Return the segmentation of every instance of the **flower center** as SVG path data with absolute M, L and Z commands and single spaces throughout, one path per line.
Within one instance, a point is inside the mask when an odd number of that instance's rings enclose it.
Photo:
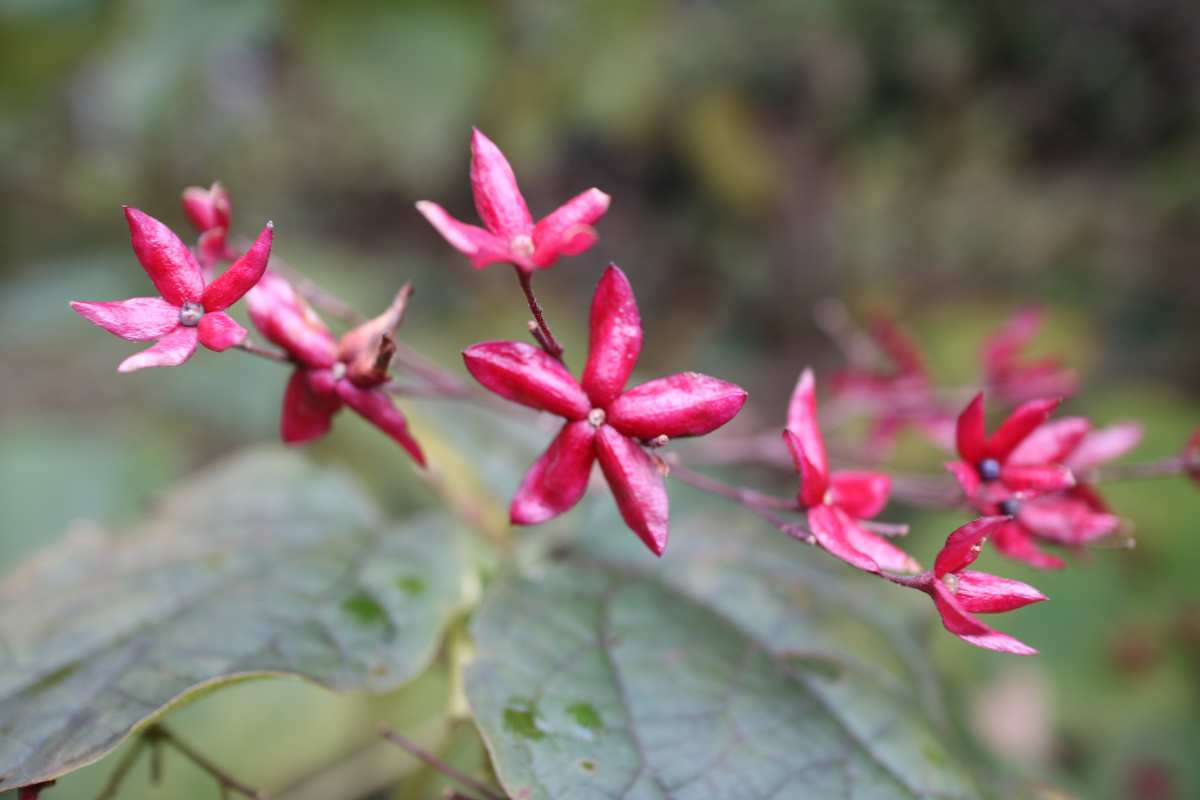
M 510 243 L 510 248 L 514 254 L 527 258 L 532 257 L 535 249 L 531 236 L 523 234 L 513 237 Z
M 941 578 L 943 583 L 952 593 L 956 593 L 958 588 L 959 580 L 958 576 L 952 573 L 948 573 Z
M 333 381 L 339 381 L 345 377 L 347 368 L 345 363 L 339 361 L 334 363 L 330 369 L 331 374 Z
M 188 301 L 181 305 L 179 313 L 179 324 L 186 327 L 196 327 L 205 313 L 203 306 L 199 303 Z
M 988 482 L 995 481 L 1000 477 L 1001 469 L 1000 463 L 995 458 L 986 458 L 979 462 L 977 469 L 980 477 L 983 481 Z
M 606 422 L 606 412 L 600 408 L 592 408 L 587 415 L 587 420 L 593 427 L 597 428 Z
M 1020 501 L 1014 498 L 1009 498 L 1002 501 L 999 505 L 1000 513 L 1006 516 L 1016 516 L 1020 510 Z

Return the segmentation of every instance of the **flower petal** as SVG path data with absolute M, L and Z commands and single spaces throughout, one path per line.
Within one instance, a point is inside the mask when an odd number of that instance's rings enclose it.
M 828 491 L 830 503 L 844 510 L 852 517 L 858 519 L 869 519 L 875 516 L 886 506 L 891 486 L 891 478 L 883 473 L 863 471 L 838 471 L 830 475 Z
M 1006 460 L 1016 447 L 1037 428 L 1044 423 L 1053 411 L 1062 401 L 1058 398 L 1042 398 L 1027 401 L 1016 408 L 987 440 L 986 447 L 986 456 L 1002 461 Z
M 474 344 L 462 353 L 468 370 L 484 387 L 506 399 L 573 420 L 579 420 L 587 416 L 591 406 L 583 390 L 562 364 L 540 349 L 526 343 L 509 341 L 496 341 Z
M 851 542 L 844 524 L 846 517 L 831 506 L 820 504 L 809 509 L 807 515 L 808 527 L 822 548 L 836 557 L 862 570 L 877 574 L 880 570 L 879 565 L 868 555 L 858 550 Z
M 981 480 L 977 470 L 974 466 L 963 461 L 947 462 L 945 467 L 955 478 L 963 492 L 969 499 L 977 497 L 981 484 Z
M 332 389 L 333 383 L 327 370 L 322 370 L 326 387 L 318 391 L 321 380 L 314 380 L 316 370 L 298 369 L 292 373 L 285 390 L 280 427 L 282 440 L 289 444 L 305 443 L 324 435 L 331 427 L 333 415 L 341 408 L 342 402 Z
M 823 504 L 828 486 L 827 476 L 810 461 L 799 437 L 789 429 L 784 429 L 783 438 L 791 455 L 795 469 L 801 480 L 801 484 L 798 499 L 801 505 L 806 508 L 810 508 Z
M 981 551 L 986 538 L 1001 526 L 1012 521 L 1007 517 L 992 516 L 978 518 L 958 528 L 949 535 L 944 546 L 937 555 L 934 566 L 934 576 L 939 579 L 946 574 L 958 572 L 975 561 Z
M 533 260 L 539 267 L 550 266 L 561 254 L 578 255 L 593 245 L 598 239 L 591 226 L 607 211 L 612 197 L 594 187 L 579 194 L 539 221 L 534 228 L 532 236 L 535 248 Z
M 391 397 L 381 390 L 366 390 L 358 388 L 347 380 L 341 380 L 336 382 L 336 391 L 339 398 L 361 416 L 376 426 L 404 448 L 419 466 L 425 467 L 425 458 L 419 445 L 409 432 L 405 416 L 395 405 Z
M 311 308 L 297 294 L 289 282 L 274 272 L 268 271 L 256 286 L 247 293 L 246 298 L 250 319 L 262 335 L 308 366 L 315 368 L 329 367 L 336 361 L 337 343 L 328 329 Z
M 160 367 L 177 366 L 188 360 L 195 351 L 197 344 L 197 333 L 195 328 L 179 326 L 164 336 L 153 346 L 125 359 L 118 367 L 118 372 L 127 373 L 149 367 Z
M 569 510 L 581 499 L 587 488 L 595 453 L 593 442 L 596 429 L 585 420 L 566 423 L 547 449 L 530 467 L 510 505 L 510 519 L 514 524 L 531 525 L 543 523 Z
M 1001 373 L 1010 367 L 1010 363 L 1018 354 L 1035 334 L 1042 323 L 1042 309 L 1035 307 L 1028 307 L 1017 311 L 993 334 L 985 340 L 982 347 L 985 370 L 990 375 Z
M 202 316 L 197 327 L 200 343 L 210 350 L 220 352 L 240 344 L 245 341 L 248 333 L 238 322 L 224 312 L 210 312 Z
M 724 425 L 738 413 L 744 405 L 747 395 L 742 387 L 702 374 L 687 371 L 648 382 L 623 393 L 607 407 L 607 421 L 624 435 L 646 440 L 665 435 L 671 438 L 704 435 Z
M 972 613 L 1002 613 L 1046 600 L 1046 596 L 1035 588 L 1022 582 L 985 573 L 967 570 L 956 573 L 956 588 L 954 592 L 958 604 L 965 610 Z
M 924 360 L 917 346 L 895 322 L 885 316 L 876 316 L 871 322 L 869 330 L 873 340 L 892 360 L 899 368 L 901 375 L 924 375 L 926 371 Z
M 1064 466 L 1057 464 L 1045 464 L 1025 466 L 1005 464 L 1001 469 L 1000 480 L 1008 488 L 1017 492 L 1027 491 L 1040 492 L 1048 492 L 1059 491 L 1073 487 L 1076 481 L 1072 472 Z
M 595 438 L 597 459 L 608 482 L 621 515 L 626 523 L 655 555 L 661 556 L 666 547 L 668 538 L 668 497 L 664 479 L 655 462 L 638 444 L 607 425 L 600 425 Z
M 1006 634 L 995 630 L 984 624 L 963 609 L 954 594 L 940 581 L 934 581 L 932 585 L 932 597 L 946 630 L 967 642 L 978 647 L 995 651 L 1019 655 L 1032 655 L 1037 653 L 1035 649 Z
M 970 464 L 976 464 L 987 456 L 986 447 L 986 433 L 983 400 L 982 392 L 975 396 L 959 416 L 956 425 L 956 446 L 960 457 Z
M 802 373 L 795 387 L 789 403 L 786 427 L 798 437 L 806 457 L 812 465 L 824 476 L 828 476 L 828 464 L 824 442 L 818 423 L 815 393 L 815 379 L 811 368 L 806 368 Z
M 478 129 L 473 129 L 471 144 L 471 181 L 477 210 L 481 219 L 489 230 L 507 242 L 519 235 L 529 235 L 533 227 L 532 218 L 517 184 L 513 171 L 508 161 L 496 145 Z
M 589 351 L 581 382 L 583 388 L 596 407 L 606 407 L 621 393 L 640 355 L 643 333 L 639 312 L 631 286 L 625 274 L 615 265 L 610 265 L 599 282 L 593 296 L 590 314 Z
M 212 229 L 229 227 L 231 216 L 231 206 L 228 194 L 220 182 L 214 182 L 209 190 L 197 186 L 187 187 L 182 194 L 182 202 L 186 214 L 198 232 L 203 233 Z
M 1132 450 L 1140 443 L 1143 433 L 1143 427 L 1139 422 L 1125 421 L 1089 432 L 1063 462 L 1068 467 L 1074 472 L 1079 473 L 1085 472 L 1101 464 L 1120 457 Z
M 146 341 L 160 338 L 179 325 L 180 309 L 159 297 L 139 297 L 122 301 L 106 302 L 94 302 L 72 301 L 69 306 L 81 316 L 96 325 L 121 338 L 131 341 Z
M 137 258 L 153 282 L 163 299 L 176 306 L 180 306 L 185 302 L 198 300 L 204 289 L 201 268 L 190 250 L 175 233 L 160 221 L 135 208 L 125 207 L 125 214 L 130 231 L 132 247 Z
M 512 257 L 506 243 L 485 229 L 459 221 L 446 212 L 440 205 L 427 201 L 421 201 L 416 204 L 418 210 L 443 237 L 452 246 L 471 259 L 471 265 L 476 269 L 481 269 L 493 263 L 511 261 Z
M 1040 569 L 1061 569 L 1066 566 L 1065 562 L 1057 557 L 1043 552 L 1035 545 L 1031 537 L 1022 526 L 1013 521 L 993 532 L 992 543 L 997 551 L 1010 558 Z
M 202 296 L 202 302 L 207 312 L 221 311 L 233 304 L 259 282 L 266 270 L 270 255 L 273 239 L 273 223 L 268 221 L 255 241 L 247 251 L 240 257 L 220 276 L 206 288 Z
M 847 540 L 855 550 L 869 557 L 882 569 L 898 572 L 914 573 L 920 571 L 920 565 L 903 550 L 882 537 L 863 528 L 842 509 L 834 506 L 833 510 L 839 518 Z
M 1065 495 L 1056 495 L 1037 498 L 1022 504 L 1018 517 L 1019 522 L 1028 530 L 1040 537 L 1069 545 L 1080 545 L 1115 532 L 1121 525 L 1120 518 L 1109 513 L 1097 512 L 1084 500 Z
M 1026 437 L 1010 454 L 1006 463 L 1020 465 L 1032 465 L 1063 462 L 1066 457 L 1075 450 L 1091 429 L 1090 422 L 1084 417 L 1068 417 L 1044 423 Z

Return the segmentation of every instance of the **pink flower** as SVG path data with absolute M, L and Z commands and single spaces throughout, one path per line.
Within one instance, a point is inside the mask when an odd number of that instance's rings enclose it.
M 899 435 L 909 425 L 915 426 L 936 444 L 949 449 L 953 440 L 953 418 L 937 403 L 923 357 L 914 342 L 887 317 L 874 318 L 869 329 L 870 336 L 880 350 L 890 358 L 893 368 L 889 370 L 851 367 L 840 371 L 834 377 L 833 393 L 841 399 L 860 405 L 869 411 L 873 418 L 867 441 L 868 450 L 878 457 L 884 457 L 892 450 Z
M 198 246 L 202 265 L 207 266 L 232 257 L 227 247 L 227 237 L 231 223 L 231 204 L 227 192 L 219 182 L 214 182 L 209 189 L 194 186 L 186 188 L 182 195 L 183 209 L 200 236 Z
M 808 525 L 817 542 L 830 553 L 862 570 L 875 573 L 885 570 L 912 572 L 919 570 L 919 565 L 905 552 L 881 537 L 863 528 L 857 521 L 875 517 L 886 504 L 891 486 L 889 475 L 873 472 L 830 472 L 823 439 L 817 420 L 814 376 L 807 368 L 801 376 L 791 398 L 784 438 L 801 479 L 798 501 L 807 512 Z
M 509 400 L 562 417 L 566 420 L 555 439 L 528 471 L 510 505 L 510 519 L 516 525 L 542 524 L 572 508 L 584 495 L 594 460 L 598 460 L 625 522 L 657 556 L 663 554 L 668 538 L 668 499 L 662 472 L 640 443 L 668 438 L 704 435 L 724 425 L 742 409 L 747 393 L 736 385 L 693 372 L 679 373 L 624 390 L 626 383 L 638 359 L 644 334 L 632 289 L 622 270 L 611 264 L 597 286 L 591 307 L 589 353 L 580 382 L 558 361 L 532 345 L 506 340 L 471 345 L 463 354 L 467 369 L 487 389 Z
M 416 207 L 443 237 L 454 247 L 469 257 L 474 268 L 480 269 L 497 262 L 508 262 L 527 272 L 551 267 L 561 255 L 579 255 L 595 244 L 598 238 L 592 225 L 607 211 L 611 197 L 596 188 L 586 190 L 534 224 L 509 163 L 496 145 L 477 129 L 473 129 L 471 145 L 471 180 L 477 211 L 487 229 L 462 222 L 449 215 L 440 205 L 427 201 L 417 202 Z
M 997 331 L 984 342 L 981 354 L 985 371 L 985 383 L 991 391 L 1011 402 L 1018 402 L 1033 398 L 1049 396 L 1070 396 L 1078 387 L 1078 377 L 1063 365 L 1060 359 L 1053 356 L 1035 360 L 1023 360 L 1022 352 L 1041 326 L 1043 317 L 1042 311 L 1037 308 L 1026 308 L 1017 312 Z
M 403 447 L 420 466 L 426 465 L 423 452 L 408 430 L 406 419 L 382 387 L 388 380 L 388 369 L 395 347 L 391 334 L 400 320 L 409 293 L 407 286 L 398 293 L 392 305 L 379 316 L 346 333 L 339 341 L 285 279 L 269 271 L 246 299 L 251 319 L 265 338 L 286 350 L 297 365 L 286 387 L 281 416 L 281 435 L 284 442 L 291 444 L 305 443 L 324 435 L 332 427 L 332 417 L 347 405 Z
M 978 620 L 973 614 L 1005 612 L 1047 599 L 1042 593 L 1022 582 L 964 569 L 976 560 L 987 537 L 1002 529 L 1010 520 L 1006 517 L 981 517 L 952 532 L 936 558 L 933 572 L 920 587 L 932 597 L 945 629 L 967 642 L 985 649 L 1021 655 L 1035 655 L 1035 649 L 1006 634 L 995 630 Z
M 159 340 L 153 346 L 124 360 L 117 369 L 122 373 L 153 366 L 176 366 L 185 362 L 194 352 L 198 342 L 210 349 L 219 352 L 242 343 L 248 332 L 224 311 L 255 285 L 266 270 L 272 244 L 273 226 L 269 221 L 253 244 L 226 272 L 206 286 L 201 268 L 190 250 L 166 225 L 134 208 L 125 208 L 125 214 L 130 229 L 135 255 L 159 291 L 159 297 L 142 297 L 116 302 L 71 302 L 71 306 L 78 314 L 113 334 L 130 341 Z

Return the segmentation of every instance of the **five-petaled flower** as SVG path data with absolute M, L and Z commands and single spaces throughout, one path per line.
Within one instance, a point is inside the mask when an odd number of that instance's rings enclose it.
M 185 362 L 195 351 L 198 342 L 217 352 L 242 344 L 248 332 L 224 311 L 254 287 L 266 270 L 272 244 L 273 226 L 269 221 L 251 247 L 220 276 L 206 286 L 201 267 L 189 248 L 165 224 L 134 208 L 125 208 L 125 214 L 130 230 L 134 253 L 160 293 L 160 297 L 142 297 L 114 302 L 71 302 L 72 309 L 96 325 L 128 341 L 158 340 L 155 345 L 124 360 L 117 371 L 128 372 L 152 366 L 176 366 Z
M 817 420 L 815 381 L 811 370 L 806 369 L 800 377 L 789 404 L 787 423 L 783 436 L 801 480 L 798 502 L 806 512 L 808 527 L 819 545 L 835 556 L 860 569 L 874 573 L 884 570 L 915 572 L 921 568 L 907 553 L 876 534 L 864 529 L 858 521 L 872 518 L 885 507 L 891 487 L 890 477 L 884 473 L 860 471 L 830 472 L 823 438 Z
M 186 188 L 182 194 L 183 209 L 200 236 L 197 247 L 203 267 L 208 267 L 217 262 L 229 259 L 231 255 L 227 245 L 227 238 L 231 223 L 232 209 L 228 194 L 220 182 L 214 182 L 209 189 L 194 186 Z
M 993 334 L 985 340 L 981 348 L 981 354 L 985 375 L 985 384 L 990 391 L 1010 402 L 1017 402 L 1039 397 L 1072 395 L 1078 387 L 1078 379 L 1075 373 L 1065 367 L 1059 357 L 1049 356 L 1038 359 L 1027 359 L 1022 356 L 1025 348 L 1041 326 L 1044 315 L 1039 308 L 1032 307 L 1019 310 Z
M 736 385 L 694 372 L 679 373 L 624 390 L 625 385 L 640 355 L 643 333 L 637 305 L 627 278 L 619 268 L 611 264 L 597 286 L 591 306 L 589 352 L 580 382 L 558 361 L 533 345 L 511 341 L 477 343 L 463 352 L 466 367 L 485 388 L 507 399 L 566 419 L 556 438 L 527 472 L 509 508 L 513 524 L 539 524 L 570 510 L 584 495 L 594 461 L 598 461 L 625 522 L 657 556 L 663 553 L 668 539 L 668 499 L 662 471 L 640 443 L 707 434 L 725 424 L 741 410 L 747 393 Z
M 1009 517 L 980 517 L 967 523 L 950 534 L 943 549 L 937 554 L 933 571 L 923 576 L 919 586 L 930 595 L 947 630 L 970 644 L 986 649 L 1021 655 L 1035 655 L 1035 649 L 1006 634 L 995 630 L 978 620 L 973 614 L 1005 612 L 1047 599 L 1041 592 L 1022 582 L 966 569 L 978 556 L 985 540 L 1008 524 Z
M 592 225 L 607 211 L 611 197 L 598 189 L 592 187 L 576 196 L 535 224 L 518 186 L 511 166 L 497 146 L 479 130 L 474 128 L 471 143 L 471 181 L 477 212 L 487 229 L 458 221 L 436 203 L 422 200 L 416 204 L 418 210 L 451 245 L 470 258 L 473 268 L 480 269 L 497 262 L 512 263 L 521 270 L 529 272 L 552 266 L 561 255 L 579 255 L 595 244 L 598 237 Z
M 408 431 L 407 421 L 383 386 L 388 380 L 388 368 L 396 347 L 390 335 L 399 322 L 410 291 L 407 286 L 398 293 L 392 305 L 379 316 L 335 339 L 323 322 L 285 279 L 270 271 L 246 298 L 251 319 L 265 338 L 283 348 L 297 364 L 284 393 L 281 421 L 281 438 L 289 444 L 305 443 L 326 434 L 332 425 L 332 417 L 344 406 L 348 406 L 400 444 L 420 466 L 426 464 L 421 448 Z

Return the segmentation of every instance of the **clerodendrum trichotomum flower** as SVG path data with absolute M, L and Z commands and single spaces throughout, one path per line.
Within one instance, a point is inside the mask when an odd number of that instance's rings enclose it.
M 565 421 L 557 437 L 527 472 L 510 506 L 510 519 L 516 524 L 540 524 L 572 508 L 585 493 L 594 460 L 598 460 L 625 522 L 657 556 L 665 550 L 668 536 L 668 500 L 663 476 L 656 461 L 643 450 L 642 442 L 706 434 L 724 425 L 742 409 L 747 393 L 734 384 L 692 372 L 676 374 L 623 390 L 641 351 L 643 331 L 634 295 L 625 274 L 614 265 L 607 269 L 595 291 L 591 308 L 589 353 L 580 382 L 559 362 L 533 345 L 511 341 L 484 342 L 464 350 L 465 366 L 482 385 L 506 399 L 563 417 Z
M 497 146 L 476 128 L 471 139 L 471 182 L 477 211 L 486 228 L 482 228 L 462 222 L 449 215 L 440 205 L 429 201 L 417 202 L 417 208 L 449 243 L 471 259 L 472 266 L 479 269 L 498 262 L 510 263 L 527 272 L 550 267 L 562 255 L 579 255 L 597 242 L 597 235 L 592 225 L 607 211 L 611 197 L 598 189 L 591 188 L 574 197 L 535 224 L 517 184 L 512 168 Z
M 985 384 L 991 392 L 1013 403 L 1039 397 L 1072 395 L 1078 387 L 1078 377 L 1055 356 L 1033 359 L 1024 358 L 1023 350 L 1042 325 L 1043 315 L 1040 309 L 1033 307 L 1019 310 L 982 344 L 981 353 L 985 374 Z
M 806 511 L 809 529 L 822 548 L 859 569 L 875 573 L 885 570 L 916 572 L 920 566 L 905 552 L 876 534 L 864 529 L 858 521 L 875 517 L 886 505 L 891 487 L 890 477 L 884 473 L 860 471 L 830 472 L 823 438 L 818 424 L 813 372 L 807 368 L 802 374 L 793 393 L 788 412 L 787 425 L 783 435 L 801 479 L 798 501 Z
M 288 444 L 304 443 L 326 434 L 332 425 L 332 417 L 345 405 L 351 408 L 402 446 L 418 464 L 424 466 L 425 460 L 421 448 L 409 432 L 406 419 L 383 387 L 388 380 L 388 370 L 395 347 L 391 335 L 402 315 L 407 296 L 406 289 L 400 292 L 391 306 L 379 316 L 351 330 L 338 340 L 284 278 L 270 271 L 247 297 L 251 319 L 264 337 L 286 350 L 297 365 L 285 389 L 281 420 L 281 437 Z
M 1004 633 L 994 630 L 977 619 L 973 614 L 1005 612 L 1047 599 L 1039 591 L 1022 582 L 964 569 L 976 560 L 986 539 L 1009 522 L 1008 517 L 982 517 L 966 524 L 951 533 L 935 561 L 934 570 L 924 586 L 932 598 L 947 630 L 965 641 L 981 648 L 1022 655 L 1036 654 L 1035 649 Z
M 155 345 L 124 360 L 117 369 L 122 373 L 153 366 L 177 366 L 190 358 L 199 342 L 211 350 L 220 351 L 241 344 L 248 332 L 224 311 L 255 285 L 266 270 L 272 244 L 273 226 L 269 221 L 252 246 L 224 273 L 206 286 L 201 267 L 189 248 L 163 223 L 134 208 L 125 208 L 125 214 L 130 229 L 134 253 L 160 293 L 159 297 L 143 297 L 114 302 L 72 302 L 71 307 L 82 316 L 113 334 L 130 341 L 158 340 Z
M 186 188 L 182 194 L 183 209 L 200 236 L 198 249 L 202 263 L 206 267 L 216 262 L 230 257 L 226 242 L 231 223 L 232 212 L 231 203 L 227 192 L 219 182 L 214 182 L 209 189 L 195 186 Z

